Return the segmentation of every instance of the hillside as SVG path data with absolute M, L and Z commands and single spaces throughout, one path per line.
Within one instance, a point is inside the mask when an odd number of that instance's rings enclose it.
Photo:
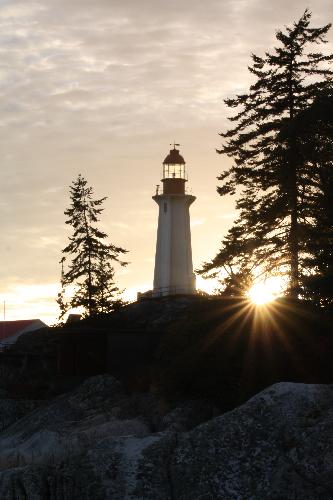
M 332 433 L 332 362 L 333 342 L 331 318 L 324 316 L 304 302 L 281 300 L 265 308 L 256 308 L 244 300 L 178 296 L 135 303 L 105 317 L 37 331 L 23 335 L 11 349 L 1 354 L 0 411 L 0 498 L 6 500 L 147 499 L 158 500 L 269 498 L 323 500 L 333 498 L 332 443 L 327 437 Z
M 331 355 L 333 351 L 332 320 L 303 302 L 280 300 L 266 307 L 255 307 L 247 301 L 195 296 L 179 296 L 133 303 L 116 312 L 98 319 L 85 320 L 59 328 L 50 328 L 23 335 L 11 350 L 1 356 L 2 374 L 0 388 L 11 396 L 32 399 L 45 399 L 70 389 L 86 377 L 108 372 L 122 380 L 129 391 L 152 390 L 171 403 L 179 398 L 209 398 L 222 410 L 231 409 L 264 388 L 276 382 L 287 381 L 310 383 L 330 383 L 333 378 Z

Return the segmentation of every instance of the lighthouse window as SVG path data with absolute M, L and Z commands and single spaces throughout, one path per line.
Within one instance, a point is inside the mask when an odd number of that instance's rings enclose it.
M 167 202 L 164 202 L 164 213 L 168 212 L 167 211 Z

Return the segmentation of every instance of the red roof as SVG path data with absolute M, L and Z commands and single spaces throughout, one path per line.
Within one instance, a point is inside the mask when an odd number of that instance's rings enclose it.
M 185 164 L 184 158 L 179 154 L 179 149 L 178 151 L 175 147 L 174 149 L 170 150 L 170 152 L 164 160 L 163 163 L 164 164 L 174 165 L 179 164 Z
M 41 320 L 35 319 L 31 319 L 33 320 L 28 320 L 6 321 L 0 321 L 0 340 L 2 339 L 9 338 L 18 334 L 22 331 L 24 330 L 34 323 Z

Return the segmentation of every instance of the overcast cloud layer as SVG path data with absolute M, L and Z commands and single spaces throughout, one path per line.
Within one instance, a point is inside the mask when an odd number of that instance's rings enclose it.
M 96 196 L 108 196 L 102 222 L 112 241 L 129 249 L 130 266 L 117 275 L 122 286 L 135 287 L 152 282 L 157 216 L 157 208 L 150 198 L 160 178 L 161 164 L 172 139 L 179 141 L 188 166 L 191 187 L 198 198 L 192 209 L 194 266 L 214 255 L 221 239 L 234 216 L 233 200 L 219 198 L 215 191 L 216 177 L 228 161 L 216 155 L 215 148 L 219 146 L 218 132 L 226 126 L 227 110 L 222 102 L 224 98 L 246 89 L 250 82 L 247 68 L 251 52 L 262 54 L 273 47 L 275 30 L 299 18 L 307 6 L 313 11 L 313 25 L 323 25 L 333 20 L 333 4 L 331 0 L 309 1 L 219 0 L 198 1 L 126 0 L 51 0 L 40 2 L 0 0 L 0 140 L 1 162 L 0 189 L 1 258 L 0 295 L 7 300 L 9 319 L 33 314 L 42 317 L 55 315 L 48 299 L 55 293 L 59 272 L 58 262 L 68 234 L 63 213 L 68 203 L 68 186 L 80 171 L 95 189 Z M 329 37 L 332 50 L 333 31 Z M 39 312 L 49 307 L 48 313 Z

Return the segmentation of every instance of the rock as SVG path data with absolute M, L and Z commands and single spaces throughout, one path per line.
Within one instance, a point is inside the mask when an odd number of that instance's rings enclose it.
M 66 473 L 58 471 L 56 467 L 45 467 L 32 465 L 32 466 L 21 467 L 8 470 L 0 474 L 0 488 L 2 500 L 59 500 L 70 499 L 73 492 L 73 486 L 70 477 L 67 481 Z
M 18 420 L 20 419 L 41 405 L 41 401 L 24 400 L 0 399 L 0 432 L 1 432 Z
M 4 468 L 0 473 L 0 498 L 4 500 L 67 500 L 142 499 L 146 500 L 229 499 L 277 499 L 327 500 L 333 497 L 333 386 L 279 383 L 263 391 L 238 408 L 198 426 L 187 432 L 173 432 L 169 430 L 153 433 L 149 426 L 152 420 L 151 412 L 158 416 L 154 399 L 147 394 L 132 398 L 125 395 L 120 385 L 111 377 L 94 377 L 65 397 L 58 398 L 50 405 L 36 410 L 3 432 L 0 444 L 0 460 Z M 189 417 L 195 405 L 190 402 L 164 416 L 157 425 L 181 429 L 195 422 Z M 131 419 L 133 411 L 141 415 Z
M 183 432 L 188 431 L 217 415 L 218 411 L 209 400 L 193 400 L 191 401 L 184 401 L 177 404 L 177 407 L 168 412 L 161 420 L 158 429 L 160 431 L 167 430 L 177 432 Z
M 174 488 L 174 498 L 181 499 L 190 498 L 195 494 L 197 498 L 213 498 L 291 499 L 298 498 L 315 500 L 333 498 L 333 442 L 326 438 L 333 435 L 333 386 L 281 383 L 264 390 L 240 407 L 197 428 L 179 438 L 179 443 L 173 455 L 171 465 Z
M 127 400 L 120 383 L 110 376 L 99 376 L 88 380 L 72 393 L 56 398 L 53 402 L 38 409 L 21 419 L 0 435 L 0 468 L 8 468 L 19 467 L 29 464 L 51 464 L 65 460 L 85 452 L 98 440 L 107 436 L 137 435 L 142 436 L 149 434 L 150 428 L 146 423 L 137 418 L 133 411 L 125 413 L 120 417 L 122 410 L 122 400 L 127 406 Z

